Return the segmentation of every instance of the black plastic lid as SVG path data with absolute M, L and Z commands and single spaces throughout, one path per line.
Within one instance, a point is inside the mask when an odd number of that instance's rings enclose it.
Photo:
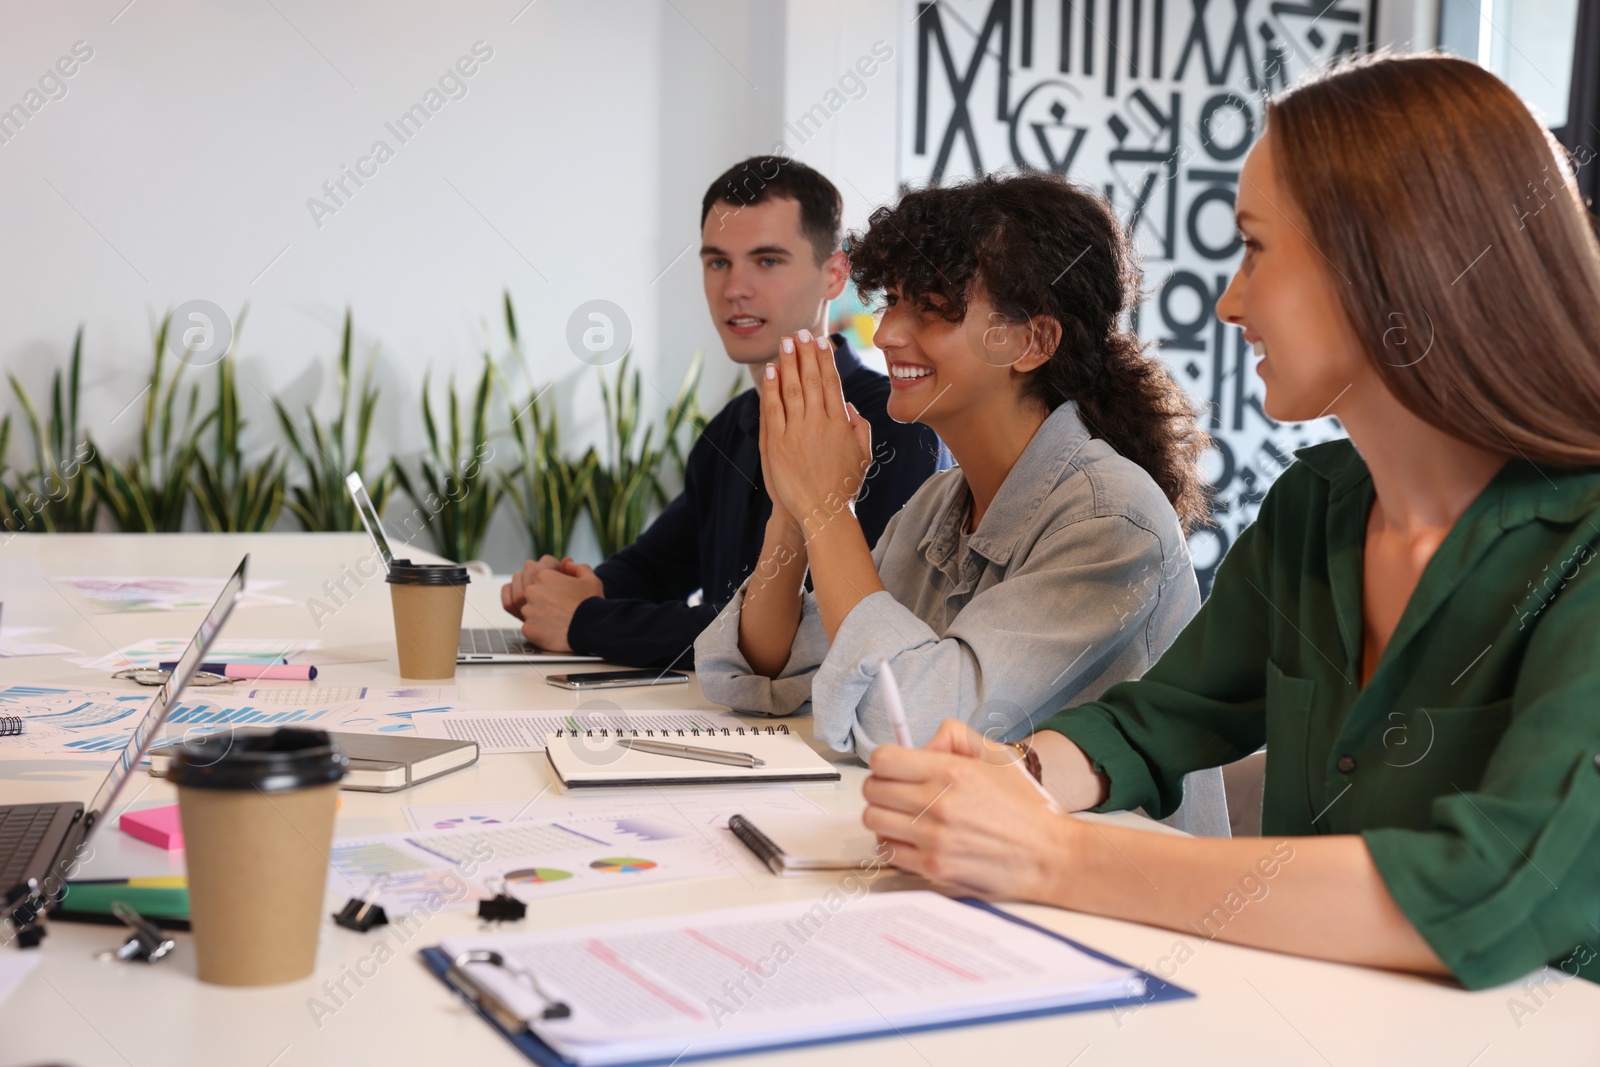
M 348 771 L 348 760 L 324 730 L 286 727 L 277 729 L 238 729 L 193 737 L 174 747 L 169 777 L 176 785 L 188 788 L 237 790 L 250 789 L 268 793 L 281 793 L 340 781 Z
M 471 581 L 466 567 L 452 564 L 413 564 L 406 560 L 395 560 L 390 566 L 386 580 L 389 584 L 416 585 L 466 585 Z

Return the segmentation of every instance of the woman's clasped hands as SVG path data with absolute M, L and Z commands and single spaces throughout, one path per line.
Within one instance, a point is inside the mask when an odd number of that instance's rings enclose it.
M 851 505 L 861 489 L 872 462 L 870 425 L 844 398 L 829 339 L 801 330 L 795 338 L 783 337 L 777 362 L 767 364 L 761 387 L 760 449 L 767 490 L 773 501 L 773 516 L 796 523 L 808 541 L 834 518 L 850 513 Z

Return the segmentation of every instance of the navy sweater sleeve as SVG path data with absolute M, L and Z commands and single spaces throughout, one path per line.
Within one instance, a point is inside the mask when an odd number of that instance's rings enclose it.
M 612 663 L 643 668 L 692 667 L 694 639 L 713 621 L 757 561 L 769 507 L 756 450 L 757 404 L 753 391 L 734 399 L 713 419 L 691 451 L 685 471 L 685 489 L 634 542 L 595 568 L 606 594 L 580 603 L 568 628 L 568 643 L 579 653 L 599 656 Z M 872 425 L 874 463 L 855 508 L 869 546 L 874 545 L 891 518 L 931 474 L 948 466 L 949 458 L 937 436 L 924 425 L 895 423 L 885 411 L 890 391 L 888 378 L 861 366 L 853 355 L 841 354 L 845 396 Z M 704 603 L 690 607 L 685 599 L 697 589 L 704 592 Z
M 580 603 L 568 628 L 568 643 L 579 653 L 600 656 L 608 662 L 635 667 L 691 666 L 693 640 L 715 618 L 718 608 L 711 605 L 689 606 L 685 599 L 702 586 L 699 528 L 707 513 L 703 484 L 711 443 L 703 437 L 692 448 L 685 474 L 685 488 L 642 533 L 640 537 L 595 568 L 605 590 L 605 597 L 592 597 Z
M 701 586 L 697 545 L 699 516 L 695 501 L 698 488 L 691 470 L 685 488 L 643 531 L 637 540 L 608 558 L 595 569 L 602 582 L 606 598 L 634 598 L 655 601 L 686 598 Z

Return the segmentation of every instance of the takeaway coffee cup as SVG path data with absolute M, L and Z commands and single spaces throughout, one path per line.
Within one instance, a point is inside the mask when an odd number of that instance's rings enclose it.
M 390 586 L 401 677 L 422 680 L 453 678 L 455 674 L 466 588 L 470 580 L 466 567 L 454 565 L 413 564 L 406 560 L 396 560 L 390 565 L 387 580 Z
M 338 786 L 349 765 L 325 731 L 296 728 L 221 732 L 186 741 L 177 748 L 169 775 L 178 788 L 198 976 L 203 981 L 231 987 L 284 983 L 308 976 L 313 970 L 324 899 Z

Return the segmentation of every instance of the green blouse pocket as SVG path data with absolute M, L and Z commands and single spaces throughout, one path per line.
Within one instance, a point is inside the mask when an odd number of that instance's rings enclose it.
M 1393 777 L 1398 784 L 1405 775 L 1405 792 L 1425 807 L 1433 798 L 1478 789 L 1488 763 L 1510 723 L 1513 699 L 1509 698 L 1478 706 L 1420 707 L 1405 719 L 1406 745 L 1397 747 L 1385 736 L 1386 764 L 1400 773 Z
M 1288 675 L 1269 659 L 1266 666 L 1265 734 L 1267 751 L 1262 809 L 1262 833 L 1312 833 L 1308 785 L 1308 729 L 1316 691 L 1316 682 Z

